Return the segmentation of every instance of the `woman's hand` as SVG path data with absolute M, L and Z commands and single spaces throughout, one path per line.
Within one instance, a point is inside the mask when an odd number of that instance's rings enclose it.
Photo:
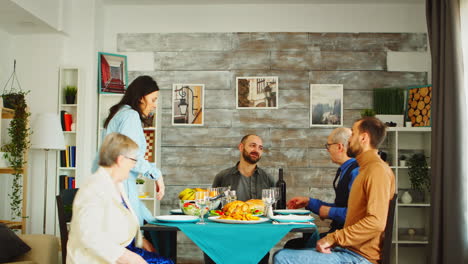
M 142 248 L 147 251 L 152 252 L 156 252 L 156 251 L 154 247 L 147 239 L 143 238 L 143 243 Z
M 165 193 L 165 187 L 163 177 L 161 176 L 156 182 L 156 190 L 157 194 L 156 198 L 161 201 Z
M 116 262 L 118 264 L 147 264 L 147 262 L 139 255 L 129 250 L 125 249 L 124 254 L 119 257 Z

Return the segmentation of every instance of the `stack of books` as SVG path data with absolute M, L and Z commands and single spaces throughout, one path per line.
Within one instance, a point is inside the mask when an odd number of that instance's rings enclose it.
M 61 150 L 60 153 L 60 167 L 76 167 L 76 146 L 73 146 L 67 145 L 65 150 Z

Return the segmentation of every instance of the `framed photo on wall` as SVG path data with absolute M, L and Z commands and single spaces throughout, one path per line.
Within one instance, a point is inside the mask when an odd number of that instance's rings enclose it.
M 343 84 L 310 84 L 310 127 L 320 126 L 333 127 L 338 127 L 343 125 Z
M 236 77 L 236 109 L 278 109 L 278 77 Z
M 407 113 L 407 118 L 411 123 L 412 127 L 427 127 L 431 126 L 431 113 L 432 91 L 432 85 L 425 85 L 423 86 L 414 86 L 408 88 L 408 92 Z
M 177 126 L 204 126 L 204 84 L 173 84 L 172 93 L 172 125 Z
M 98 52 L 98 85 L 100 93 L 111 93 L 124 94 L 128 85 L 127 58 L 127 56 L 123 55 L 100 52 Z

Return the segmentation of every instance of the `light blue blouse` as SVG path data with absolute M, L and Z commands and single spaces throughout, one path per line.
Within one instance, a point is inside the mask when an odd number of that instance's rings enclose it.
M 101 143 L 108 134 L 115 132 L 123 134 L 127 136 L 137 143 L 139 147 L 137 154 L 137 161 L 135 167 L 130 172 L 129 178 L 123 182 L 124 187 L 132 207 L 139 218 L 140 225 L 143 225 L 143 220 L 150 221 L 154 221 L 154 216 L 138 198 L 138 192 L 136 186 L 136 178 L 140 174 L 147 178 L 155 180 L 162 176 L 161 171 L 153 164 L 144 159 L 144 157 L 146 150 L 146 141 L 140 118 L 138 112 L 134 110 L 128 105 L 123 105 L 110 121 L 106 129 L 103 129 Z M 93 168 L 93 172 L 97 170 L 98 166 L 98 159 L 96 157 Z

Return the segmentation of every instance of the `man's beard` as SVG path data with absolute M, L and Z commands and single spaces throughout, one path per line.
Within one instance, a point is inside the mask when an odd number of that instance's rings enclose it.
M 255 164 L 259 161 L 261 157 L 259 153 L 257 152 L 251 152 L 250 154 L 245 150 L 243 150 L 242 155 L 245 161 L 251 164 Z M 257 157 L 253 157 L 249 155 L 253 153 L 256 153 L 257 155 Z
M 360 154 L 362 152 L 362 148 L 359 146 L 358 145 L 357 149 L 353 149 L 353 148 L 349 143 L 348 145 L 347 152 L 347 156 L 352 158 L 356 158 L 356 156 Z

